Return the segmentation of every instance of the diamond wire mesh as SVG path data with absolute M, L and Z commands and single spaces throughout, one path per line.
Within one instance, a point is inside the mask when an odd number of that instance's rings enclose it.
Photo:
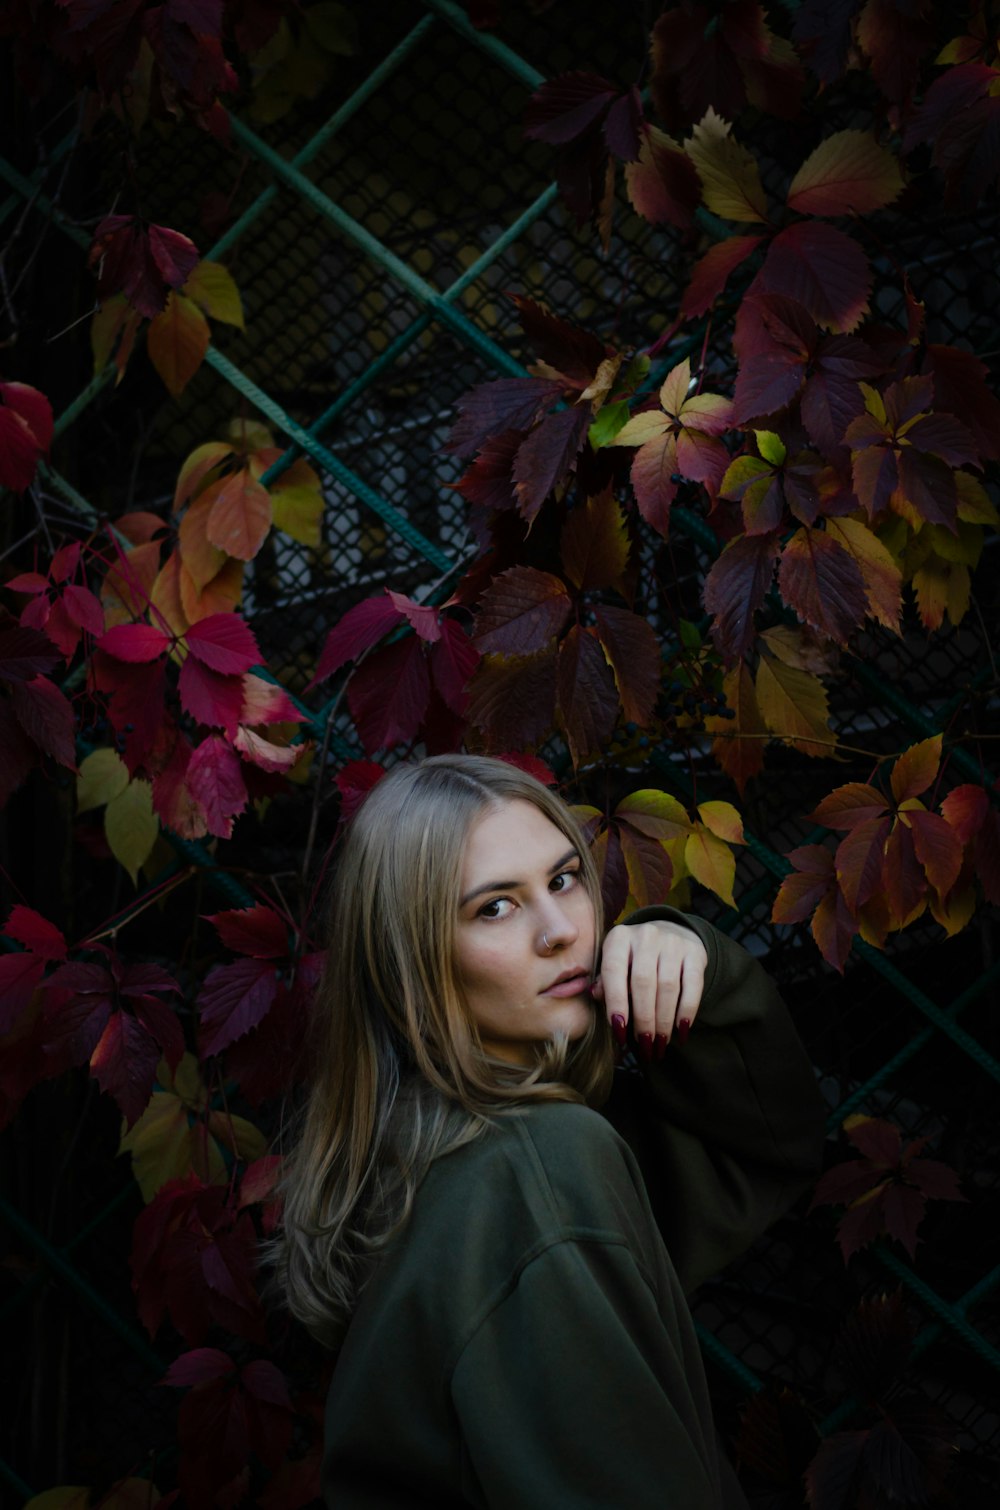
M 443 290 L 545 186 L 546 155 L 520 141 L 518 118 L 526 90 L 466 39 L 439 24 L 309 168 L 313 182 L 435 288 Z M 276 199 L 229 257 L 245 300 L 247 334 L 216 328 L 213 339 L 294 419 L 305 425 L 420 315 L 420 303 L 292 191 L 280 185 Z M 515 357 L 527 358 L 504 289 L 522 289 L 619 343 L 650 341 L 675 309 L 690 251 L 674 233 L 640 227 L 620 201 L 610 253 L 602 257 L 556 203 L 467 290 L 458 307 Z M 445 487 L 457 470 L 439 451 L 455 399 L 472 383 L 493 375 L 480 356 L 436 321 L 324 432 L 323 442 L 446 551 L 459 557 L 467 544 L 461 503 Z M 799 1388 L 822 1411 L 838 1399 L 829 1360 L 832 1332 L 852 1297 L 830 1237 L 790 1218 L 700 1299 L 698 1317 L 749 1367 Z M 412 592 L 436 574 L 415 552 L 404 548 L 347 488 L 326 475 L 326 541 L 318 552 L 281 540 L 253 566 L 246 604 L 266 656 L 296 686 L 309 675 L 324 630 L 357 598 L 388 582 Z M 937 1034 L 894 1081 L 871 1094 L 866 1106 L 976 1170 L 973 1203 L 942 1222 L 922 1257 L 922 1272 L 953 1300 L 996 1261 L 998 1140 L 991 1081 Z M 847 988 L 817 964 L 800 931 L 772 926 L 764 900 L 736 928 L 782 980 L 835 1107 L 924 1025 L 921 1015 L 862 960 L 852 965 Z M 78 452 L 81 490 L 112 510 L 161 498 L 171 491 L 178 455 L 218 432 L 247 405 L 205 367 L 178 403 L 168 405 L 147 379 L 132 497 L 114 496 L 107 446 L 121 446 L 123 399 L 106 395 Z M 930 338 L 965 345 L 994 361 L 996 272 L 990 217 L 928 224 L 900 216 L 886 235 L 930 308 Z M 203 239 L 198 201 L 203 183 L 232 182 L 235 215 L 271 180 L 250 154 L 237 166 L 199 135 L 197 155 L 178 131 L 145 160 L 147 212 Z M 954 678 L 989 654 L 986 622 L 982 619 L 937 638 L 930 656 L 918 636 L 869 635 L 863 653 L 931 719 L 955 691 Z M 546 75 L 596 58 L 602 72 L 627 78 L 638 68 L 644 39 L 606 17 L 588 17 L 567 38 L 557 20 L 518 10 L 514 46 Z M 971 1455 L 998 1451 L 997 1386 L 984 1370 L 974 1399 L 960 1385 L 969 1355 L 947 1336 L 922 1359 L 915 1382 L 949 1411 Z M 809 827 L 788 818 L 830 785 L 829 769 L 779 755 L 747 807 L 748 824 L 781 852 L 804 840 Z M 988 926 L 951 946 L 946 962 L 930 928 L 911 930 L 896 955 L 933 1000 L 948 1002 L 960 974 L 974 975 L 995 941 Z M 882 752 L 898 742 L 898 730 L 856 680 L 845 678 L 832 697 L 841 738 Z M 413 21 L 411 4 L 379 8 L 378 31 L 345 66 L 345 93 Z M 677 538 L 667 553 L 676 602 L 694 618 L 700 551 Z M 289 157 L 321 123 L 321 109 L 308 107 L 259 133 Z M 765 184 L 777 196 L 803 146 L 776 134 L 763 159 Z M 893 269 L 882 263 L 874 303 L 887 322 L 903 317 Z M 732 382 L 731 355 L 716 341 L 707 350 L 712 385 Z M 994 1054 L 1000 1046 L 984 1003 L 964 1020 Z M 986 1300 L 973 1313 L 976 1325 L 996 1344 L 996 1303 Z M 746 885 L 772 879 L 750 856 L 742 869 Z M 276 861 L 295 840 L 294 829 L 275 842 Z M 846 99 L 839 124 L 855 124 L 854 104 Z M 866 1258 L 873 1286 L 885 1278 Z

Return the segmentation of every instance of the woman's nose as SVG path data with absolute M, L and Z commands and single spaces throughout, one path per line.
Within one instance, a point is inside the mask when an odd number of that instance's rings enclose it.
M 551 953 L 556 949 L 566 947 L 575 942 L 579 935 L 579 927 L 569 912 L 556 896 L 550 896 L 548 904 L 543 910 L 537 945 L 542 953 Z

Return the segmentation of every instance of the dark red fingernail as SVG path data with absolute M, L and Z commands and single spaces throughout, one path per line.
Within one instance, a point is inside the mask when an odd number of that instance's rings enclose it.
M 611 1018 L 611 1025 L 613 1034 L 616 1044 L 620 1047 L 624 1048 L 627 1042 L 626 1020 L 621 1014 L 613 1014 Z
M 646 1032 L 637 1035 L 637 1044 L 639 1056 L 643 1063 L 648 1063 L 652 1061 L 653 1053 L 653 1034 Z
M 680 1019 L 676 1022 L 675 1029 L 675 1033 L 678 1044 L 682 1046 L 686 1043 L 691 1027 L 691 1021 Z
M 664 1058 L 669 1039 L 666 1034 L 656 1034 L 653 1047 L 655 1060 L 659 1061 Z

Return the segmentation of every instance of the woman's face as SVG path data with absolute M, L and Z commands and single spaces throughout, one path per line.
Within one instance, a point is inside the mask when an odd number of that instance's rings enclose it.
M 594 908 L 580 876 L 580 856 L 571 842 L 540 810 L 525 800 L 513 800 L 488 810 L 470 830 L 465 849 L 455 949 L 456 974 L 487 1050 L 514 1063 L 532 1064 L 535 1047 L 561 1030 L 570 1040 L 582 1037 L 594 1015 L 590 990 L 595 954 Z

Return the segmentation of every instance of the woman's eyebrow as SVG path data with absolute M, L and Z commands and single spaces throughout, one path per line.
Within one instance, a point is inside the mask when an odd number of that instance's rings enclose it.
M 496 880 L 475 888 L 461 898 L 460 906 L 463 907 L 480 895 L 493 891 L 506 890 L 514 890 L 525 884 L 517 880 Z M 580 859 L 578 850 L 574 847 L 561 856 L 549 869 L 547 874 L 551 876 L 563 869 L 565 865 L 575 859 Z

